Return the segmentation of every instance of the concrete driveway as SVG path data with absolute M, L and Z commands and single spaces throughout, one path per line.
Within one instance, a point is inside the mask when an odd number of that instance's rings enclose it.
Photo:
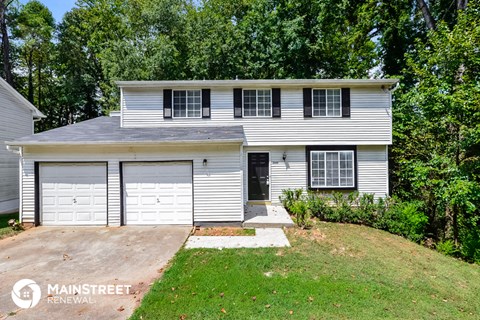
M 190 227 L 129 227 L 116 228 L 96 227 L 43 227 L 33 228 L 14 237 L 0 240 L 0 319 L 124 319 L 130 316 L 153 281 L 160 276 L 164 267 L 184 243 L 190 231 Z M 38 286 L 23 286 L 19 294 L 24 302 L 34 301 L 39 287 L 41 293 L 39 303 L 32 308 L 19 308 L 12 300 L 12 289 L 15 283 L 22 279 L 32 279 Z

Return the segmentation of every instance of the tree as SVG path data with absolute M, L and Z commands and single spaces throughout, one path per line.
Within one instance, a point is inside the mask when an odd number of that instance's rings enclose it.
M 468 7 L 458 13 L 456 25 L 452 28 L 444 21 L 437 22 L 436 28 L 428 33 L 427 41 L 416 41 L 414 54 L 407 55 L 407 68 L 404 73 L 413 79 L 413 85 L 403 87 L 396 96 L 394 139 L 393 153 L 396 158 L 394 172 L 395 192 L 410 198 L 419 198 L 425 202 L 430 216 L 430 232 L 439 239 L 452 238 L 458 246 L 464 256 L 470 259 L 480 261 L 480 234 L 478 230 L 480 218 L 480 130 L 478 126 L 480 122 L 480 88 L 478 81 L 480 74 L 480 60 L 477 55 L 480 45 L 480 19 L 478 3 L 471 2 Z
M 2 47 L 1 45 L 3 60 L 3 75 L 8 83 L 13 86 L 13 79 L 11 61 L 11 54 L 10 56 L 11 49 L 9 36 L 8 32 L 7 21 L 7 10 L 11 5 L 13 1 L 11 0 L 0 0 L 0 29 L 2 40 Z
M 42 88 L 43 90 L 42 73 L 43 69 L 49 58 L 52 46 L 51 40 L 55 25 L 53 17 L 49 9 L 37 0 L 34 0 L 27 3 L 19 12 L 17 27 L 15 31 L 16 36 L 20 39 L 21 43 L 20 48 L 22 61 L 22 65 L 27 69 L 28 85 L 28 89 L 27 97 L 30 102 L 36 103 L 37 107 L 42 108 Z M 37 97 L 35 101 L 34 97 L 34 75 L 35 71 L 37 75 L 37 83 L 36 85 Z

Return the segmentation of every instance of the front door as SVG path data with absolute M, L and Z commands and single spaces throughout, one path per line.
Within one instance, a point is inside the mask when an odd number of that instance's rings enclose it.
M 269 200 L 270 195 L 269 178 L 269 153 L 248 153 L 248 200 Z

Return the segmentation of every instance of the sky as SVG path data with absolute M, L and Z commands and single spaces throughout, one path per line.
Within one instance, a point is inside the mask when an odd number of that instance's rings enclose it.
M 75 3 L 76 0 L 39 0 L 46 6 L 47 6 L 52 13 L 55 19 L 56 23 L 60 22 L 62 19 L 64 14 L 72 8 L 74 7 Z M 20 0 L 21 3 L 24 4 L 28 2 L 28 0 Z

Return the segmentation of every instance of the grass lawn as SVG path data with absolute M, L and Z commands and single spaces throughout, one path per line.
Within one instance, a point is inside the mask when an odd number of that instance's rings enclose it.
M 10 214 L 0 214 L 0 239 L 2 239 L 19 233 L 22 231 L 14 231 L 8 224 L 8 220 L 13 219 L 19 220 L 18 219 L 20 214 L 16 213 L 12 213 Z
M 162 279 L 156 282 L 133 315 L 132 319 L 339 319 L 480 319 L 480 266 L 468 264 L 445 256 L 388 233 L 362 226 L 325 223 L 319 223 L 311 230 L 288 229 L 287 234 L 293 247 L 289 248 L 215 250 L 211 249 L 180 250 Z

